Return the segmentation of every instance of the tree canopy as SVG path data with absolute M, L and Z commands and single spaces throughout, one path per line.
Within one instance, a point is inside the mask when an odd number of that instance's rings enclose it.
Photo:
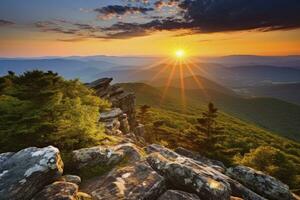
M 77 80 L 65 80 L 57 74 L 52 72 L 30 71 L 18 76 L 11 72 L 7 75 L 0 78 L 0 151 L 15 151 L 30 146 L 43 146 L 51 144 L 63 149 L 68 149 L 79 148 L 94 141 L 103 134 L 102 129 L 98 122 L 99 110 L 104 110 L 110 106 L 108 102 L 95 96 L 93 91 L 85 86 Z

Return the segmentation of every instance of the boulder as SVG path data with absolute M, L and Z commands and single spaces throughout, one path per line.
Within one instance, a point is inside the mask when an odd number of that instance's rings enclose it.
M 79 176 L 73 175 L 65 175 L 63 176 L 58 180 L 63 181 L 73 183 L 77 185 L 79 185 L 81 182 L 81 178 Z
M 238 182 L 223 174 L 223 170 L 221 170 L 219 166 L 213 165 L 205 159 L 202 163 L 200 159 L 196 160 L 183 156 L 182 156 L 175 152 L 169 149 L 162 146 L 155 144 L 153 144 L 146 147 L 146 151 L 149 153 L 154 152 L 158 153 L 165 158 L 166 158 L 170 161 L 171 161 L 182 164 L 183 166 L 188 167 L 195 170 L 200 169 L 200 172 L 201 171 L 213 174 L 219 179 L 225 182 L 226 185 L 230 184 L 231 194 L 233 195 L 248 200 L 264 200 L 266 199 L 262 197 L 244 186 Z M 197 158 L 196 156 L 192 156 L 188 154 L 190 157 L 194 157 Z M 147 161 L 151 161 L 150 157 Z M 185 151 L 184 154 L 187 154 Z M 182 152 L 184 151 L 179 151 Z
M 271 200 L 288 200 L 292 199 L 292 195 L 290 191 L 289 192 L 289 187 L 278 180 L 270 176 L 263 173 L 264 172 L 257 171 L 251 168 L 243 166 L 238 166 L 227 169 L 227 174 L 232 178 L 238 181 L 250 189 L 264 197 Z
M 112 166 L 117 164 L 123 160 L 126 159 L 126 161 L 131 162 L 135 162 L 140 160 L 141 158 L 141 150 L 135 145 L 131 143 L 124 143 L 126 144 L 122 144 L 110 147 L 104 147 L 100 146 L 88 148 L 79 149 L 72 152 L 72 160 L 76 168 L 80 169 L 81 168 L 87 166 L 103 165 L 104 166 Z
M 114 147 L 113 146 L 113 150 L 119 153 L 122 153 L 124 158 L 128 159 L 127 160 L 127 162 L 133 162 L 140 161 L 142 156 L 142 150 L 134 144 L 132 143 L 125 143 L 123 144 L 118 145 Z
M 199 162 L 206 164 L 211 167 L 223 173 L 223 171 L 224 173 L 226 168 L 225 166 L 222 162 L 215 160 L 209 159 L 195 152 L 190 151 L 181 147 L 180 147 L 176 149 L 175 148 L 175 152 L 181 155 L 192 159 Z
M 9 159 L 9 158 L 13 155 L 15 154 L 12 152 L 8 152 L 4 153 L 1 153 L 0 156 L 0 169 L 1 167 L 5 161 Z
M 200 199 L 197 195 L 181 191 L 177 190 L 170 190 L 166 191 L 163 195 L 158 198 L 158 200 L 200 200 Z
M 74 150 L 72 153 L 72 162 L 77 169 L 83 168 L 84 167 L 89 166 L 91 167 L 99 164 L 104 165 L 113 165 L 120 162 L 122 160 L 123 154 L 119 152 L 113 151 L 113 149 L 100 146 L 96 146 L 96 147 L 87 148 L 83 148 L 78 150 Z
M 222 199 L 226 200 L 230 198 L 231 190 L 230 185 L 227 181 L 224 175 L 223 175 L 218 171 L 206 165 L 198 165 L 187 158 L 179 157 L 175 159 L 165 157 L 161 154 L 156 152 L 151 154 L 146 158 L 151 167 L 160 174 L 170 183 L 175 187 L 185 191 L 194 193 L 198 195 L 201 199 L 213 200 L 217 200 Z M 177 153 L 173 152 L 175 155 Z
M 165 182 L 163 178 L 157 173 L 145 162 L 139 162 L 120 168 L 116 168 L 110 172 L 107 176 L 88 181 L 83 185 L 81 189 L 85 192 L 91 194 L 92 198 L 96 200 L 117 200 L 121 199 L 132 200 L 148 200 L 157 199 L 165 190 Z
M 78 187 L 76 184 L 62 181 L 57 181 L 47 186 L 33 197 L 32 200 L 75 200 L 79 199 L 77 197 Z
M 63 163 L 61 159 L 59 150 L 53 146 L 49 146 L 44 148 L 40 148 L 32 147 L 24 149 L 14 154 L 1 164 L 0 169 L 0 196 L 2 200 L 24 200 L 31 199 L 33 195 L 42 189 L 45 185 L 49 184 L 55 180 L 60 177 L 63 172 Z

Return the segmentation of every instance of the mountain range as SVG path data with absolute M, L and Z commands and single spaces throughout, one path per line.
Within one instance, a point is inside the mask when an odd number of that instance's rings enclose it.
M 259 126 L 265 129 L 285 137 L 300 141 L 300 108 L 299 97 L 300 70 L 297 66 L 300 56 L 278 57 L 232 56 L 217 58 L 209 58 L 190 64 L 184 64 L 180 67 L 174 67 L 171 63 L 162 61 L 158 58 L 94 56 L 84 57 L 73 56 L 71 57 L 21 58 L 0 59 L 0 75 L 5 75 L 9 70 L 19 74 L 25 71 L 30 70 L 37 69 L 45 71 L 52 70 L 62 75 L 68 79 L 78 78 L 84 82 L 90 82 L 98 78 L 105 77 L 113 77 L 115 82 L 121 83 L 132 82 L 122 85 L 129 90 L 132 89 L 138 95 L 142 93 L 140 98 L 144 99 L 143 103 L 152 103 L 149 105 L 159 105 L 161 102 L 161 96 L 166 93 L 168 97 L 164 100 L 167 107 L 171 107 L 181 113 L 181 104 L 185 103 L 193 111 L 193 106 L 200 105 L 204 105 L 210 101 L 214 102 L 219 109 L 228 114 Z M 272 65 L 275 61 L 279 61 L 276 65 Z

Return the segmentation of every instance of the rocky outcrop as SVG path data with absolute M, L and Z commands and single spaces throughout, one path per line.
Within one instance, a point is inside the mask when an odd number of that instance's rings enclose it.
M 111 135 L 121 135 L 122 133 L 120 129 L 121 123 L 119 120 L 119 118 L 123 113 L 124 112 L 120 109 L 118 108 L 114 108 L 110 110 L 105 112 L 100 113 L 100 117 L 99 121 L 103 123 L 104 125 L 106 134 Z
M 185 158 L 179 157 L 177 159 L 167 158 L 158 153 L 153 153 L 148 156 L 147 160 L 150 165 L 163 176 L 165 177 L 167 181 L 171 183 L 174 187 L 179 188 L 185 191 L 192 192 L 196 194 L 201 198 L 209 200 L 213 200 L 224 199 L 224 200 L 229 199 L 231 192 L 230 184 L 226 181 L 218 171 L 208 167 L 209 166 L 200 166 L 193 163 L 188 160 L 185 160 Z
M 101 164 L 102 165 L 113 165 L 121 161 L 123 155 L 119 152 L 114 151 L 110 148 L 106 148 L 101 146 L 96 147 L 79 149 L 72 152 L 72 163 L 73 161 L 75 167 L 78 169 L 88 166 L 93 166 Z
M 200 200 L 200 199 L 197 195 L 181 191 L 177 190 L 169 190 L 167 191 L 162 195 L 157 199 L 159 200 Z
M 92 88 L 96 90 L 96 94 L 100 97 L 109 100 L 112 104 L 113 108 L 118 108 L 120 109 L 127 115 L 129 124 L 132 129 L 133 129 L 137 126 L 136 122 L 135 103 L 135 97 L 134 93 L 127 92 L 123 90 L 120 86 L 116 85 L 110 85 L 112 78 L 102 78 L 88 84 L 87 85 Z
M 158 198 L 165 190 L 165 183 L 163 178 L 157 173 L 145 162 L 137 162 L 137 163 L 120 168 L 117 168 L 111 171 L 106 177 L 91 181 L 84 186 L 83 190 L 91 195 L 93 199 L 98 200 L 117 200 L 121 199 L 132 200 L 153 200 Z
M 63 163 L 61 159 L 59 151 L 57 148 L 50 146 L 44 148 L 40 148 L 32 147 L 24 149 L 12 155 L 12 153 L 0 166 L 0 195 L 1 199 L 8 200 L 14 199 L 15 200 L 25 200 L 30 199 L 34 195 L 46 185 L 52 182 L 57 178 L 63 173 Z
M 228 169 L 220 162 L 206 158 L 194 152 L 179 148 L 174 151 L 156 144 L 150 145 L 143 149 L 132 143 L 124 143 L 119 145 L 109 146 L 99 146 L 72 151 L 72 164 L 79 174 L 82 170 L 91 170 L 95 168 L 105 166 L 106 171 L 93 177 L 84 177 L 82 181 L 79 176 L 66 174 L 62 176 L 63 166 L 58 149 L 51 146 L 43 148 L 31 147 L 15 153 L 1 154 L 0 177 L 0 200 L 30 200 L 55 200 L 59 199 L 74 200 L 116 200 L 120 199 L 129 200 L 232 200 L 290 200 L 298 198 L 290 192 L 288 187 L 274 178 L 245 166 L 232 167 Z M 72 173 L 77 174 L 76 170 Z
M 292 199 L 292 195 L 289 190 L 289 187 L 278 180 L 274 178 L 259 171 L 257 171 L 251 168 L 243 166 L 239 166 L 235 167 L 232 167 L 227 170 L 227 174 L 234 179 L 235 179 L 252 190 L 266 198 L 272 200 L 288 200 Z

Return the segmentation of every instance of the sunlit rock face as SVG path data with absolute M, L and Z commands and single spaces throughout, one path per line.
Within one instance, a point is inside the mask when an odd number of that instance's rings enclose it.
M 257 171 L 251 168 L 243 166 L 238 166 L 227 169 L 227 174 L 234 179 L 235 179 L 252 190 L 256 192 L 266 198 L 272 200 L 288 200 L 292 199 L 292 195 L 289 190 L 289 187 L 273 177 L 270 176 L 263 173 L 264 172 Z
M 30 147 L 15 153 L 8 153 L 0 154 L 0 200 L 56 200 L 60 199 L 73 200 L 117 200 L 121 199 L 128 200 L 209 200 L 280 200 L 297 199 L 296 195 L 292 194 L 287 186 L 274 178 L 244 166 L 233 167 L 228 169 L 221 163 L 204 157 L 196 153 L 181 149 L 176 152 L 160 145 L 154 144 L 142 148 L 133 143 L 121 143 L 116 145 L 106 146 L 101 146 L 79 149 L 72 152 L 72 163 L 75 170 L 73 175 L 66 174 L 62 177 L 63 165 L 58 149 L 51 146 L 43 148 Z M 82 178 L 75 174 L 84 168 L 90 170 L 94 166 L 108 166 L 107 170 L 102 174 Z
M 227 199 L 230 195 L 249 200 L 266 200 L 265 198 L 257 194 L 244 186 L 237 181 L 227 176 L 223 173 L 226 167 L 220 162 L 214 161 L 182 148 L 178 151 L 189 156 L 190 157 L 183 156 L 167 148 L 156 144 L 153 144 L 146 147 L 146 151 L 150 154 L 147 158 L 148 163 L 158 172 L 163 175 L 172 186 L 170 187 L 178 188 L 185 191 L 195 193 L 200 197 L 207 199 Z M 191 157 L 197 158 L 196 160 L 189 158 Z M 222 194 L 225 190 L 226 192 Z
M 88 84 L 87 85 L 92 88 L 96 90 L 96 94 L 100 97 L 109 100 L 114 108 L 119 108 L 127 115 L 129 124 L 133 131 L 137 124 L 136 122 L 135 103 L 135 94 L 133 93 L 124 91 L 122 88 L 117 85 L 111 85 L 112 78 L 102 78 Z
M 148 200 L 157 199 L 165 190 L 165 183 L 163 178 L 156 172 L 145 162 L 137 162 L 134 164 L 128 165 L 120 168 L 116 168 L 111 171 L 106 177 L 102 177 L 98 179 L 88 182 L 82 189 L 91 195 L 93 199 L 98 200 L 117 200 L 121 199 L 140 200 Z
M 49 146 L 44 148 L 40 148 L 32 147 L 24 149 L 14 154 L 4 161 L 0 166 L 0 195 L 1 199 L 25 200 L 29 199 L 36 193 L 46 185 L 52 182 L 57 178 L 63 173 L 63 163 L 61 159 L 59 150 L 53 146 Z
M 74 163 L 74 167 L 78 168 L 79 169 L 88 166 L 90 167 L 98 165 L 107 166 L 113 166 L 117 164 L 126 158 L 126 162 L 133 161 L 131 162 L 139 161 L 141 158 L 141 150 L 135 145 L 131 143 L 124 143 L 126 144 L 122 144 L 110 147 L 96 146 L 97 147 L 85 148 L 79 149 L 72 152 L 72 162 Z
M 189 161 L 185 161 L 184 158 L 179 157 L 175 159 L 171 158 L 169 159 L 165 157 L 158 153 L 153 153 L 148 156 L 147 160 L 150 165 L 169 182 L 173 185 L 186 191 L 192 192 L 196 194 L 201 198 L 212 200 L 224 199 L 225 200 L 230 198 L 231 190 L 230 185 L 217 170 L 215 170 L 207 166 L 199 166 L 193 163 L 189 163 Z
M 120 129 L 121 125 L 121 123 L 119 119 L 123 115 L 123 111 L 119 108 L 114 108 L 110 110 L 105 112 L 100 113 L 100 117 L 99 121 L 103 123 L 105 128 L 105 133 L 109 135 L 121 135 L 122 133 Z

